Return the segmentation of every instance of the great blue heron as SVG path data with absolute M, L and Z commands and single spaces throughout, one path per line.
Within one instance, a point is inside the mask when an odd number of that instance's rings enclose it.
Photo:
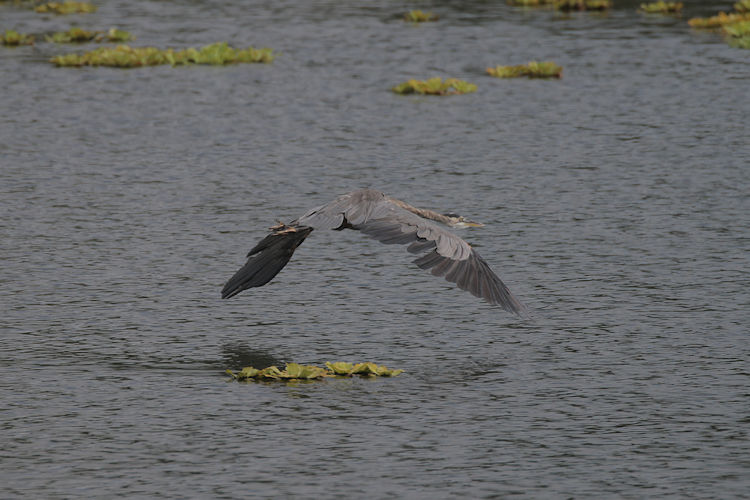
M 246 289 L 266 285 L 289 262 L 295 250 L 314 229 L 357 230 L 385 244 L 409 244 L 407 250 L 412 254 L 430 251 L 412 262 L 423 269 L 430 269 L 434 276 L 445 276 L 446 280 L 456 283 L 458 287 L 516 314 L 521 314 L 526 310 L 485 261 L 466 241 L 432 221 L 436 221 L 452 227 L 483 226 L 454 214 L 441 214 L 428 210 L 417 208 L 372 189 L 361 189 L 341 196 L 329 203 L 313 209 L 301 217 L 287 224 L 281 223 L 270 228 L 272 232 L 249 251 L 247 263 L 227 282 L 222 291 L 222 299 L 230 298 Z

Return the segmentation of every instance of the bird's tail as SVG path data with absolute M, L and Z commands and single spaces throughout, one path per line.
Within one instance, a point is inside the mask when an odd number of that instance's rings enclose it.
M 244 266 L 235 273 L 228 281 L 222 290 L 222 298 L 227 299 L 249 288 L 262 286 L 271 281 L 290 260 L 296 248 L 300 245 L 313 229 L 312 227 L 280 224 L 271 228 L 273 232 L 267 236 L 248 253 L 248 259 Z

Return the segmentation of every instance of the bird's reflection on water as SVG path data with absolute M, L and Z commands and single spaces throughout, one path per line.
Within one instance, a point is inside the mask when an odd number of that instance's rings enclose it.
M 263 350 L 253 348 L 244 343 L 230 343 L 221 346 L 221 361 L 223 369 L 240 369 L 244 367 L 251 366 L 259 369 L 263 369 L 273 365 L 280 366 L 285 365 L 283 360 Z

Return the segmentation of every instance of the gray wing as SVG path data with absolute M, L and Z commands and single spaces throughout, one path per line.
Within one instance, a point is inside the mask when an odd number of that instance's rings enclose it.
M 394 203 L 383 193 L 373 190 L 359 190 L 340 197 L 328 204 L 312 210 L 293 223 L 312 227 L 333 229 L 346 228 L 356 229 L 385 244 L 408 244 L 407 250 L 412 253 L 430 252 L 412 261 L 422 269 L 430 269 L 434 276 L 443 276 L 450 282 L 456 283 L 459 288 L 515 314 L 524 314 L 525 308 L 483 259 L 467 242 L 443 227 L 406 210 Z
M 370 189 L 361 189 L 341 196 L 329 203 L 313 209 L 301 217 L 290 223 L 290 225 L 302 225 L 312 227 L 316 229 L 335 229 L 351 227 L 369 220 L 381 217 L 388 198 L 382 192 Z

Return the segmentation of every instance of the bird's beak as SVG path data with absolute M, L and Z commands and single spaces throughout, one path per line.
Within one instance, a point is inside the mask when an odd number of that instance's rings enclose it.
M 482 227 L 485 225 L 484 224 L 468 220 L 463 220 L 454 225 L 457 227 Z

